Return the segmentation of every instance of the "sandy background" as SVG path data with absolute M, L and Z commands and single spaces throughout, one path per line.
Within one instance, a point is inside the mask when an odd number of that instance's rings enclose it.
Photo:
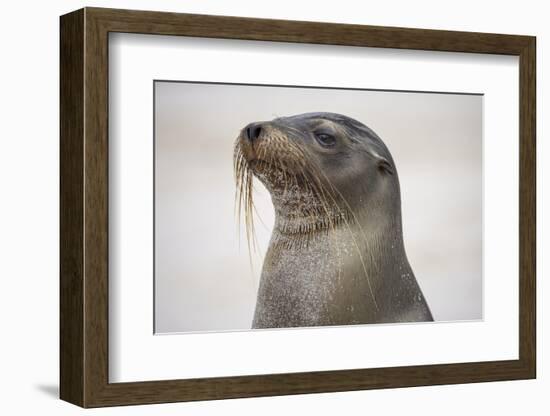
M 407 255 L 436 320 L 445 321 L 481 319 L 482 312 L 482 97 L 477 95 L 435 94 L 411 92 L 361 91 L 166 82 L 155 82 L 155 332 L 162 333 L 197 331 L 240 330 L 250 328 L 263 255 L 267 246 L 273 221 L 271 202 L 267 192 L 257 181 L 255 199 L 262 222 L 256 220 L 259 251 L 253 255 L 251 268 L 243 230 L 238 231 L 234 210 L 234 184 L 232 166 L 233 143 L 240 129 L 249 122 L 312 111 L 328 111 L 342 113 L 357 119 L 372 128 L 388 146 L 396 163 L 401 185 L 404 236 Z

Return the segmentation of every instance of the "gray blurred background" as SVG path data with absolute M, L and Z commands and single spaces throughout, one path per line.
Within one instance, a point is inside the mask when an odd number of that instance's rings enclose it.
M 255 199 L 261 221 L 256 219 L 258 249 L 250 258 L 243 230 L 239 230 L 234 210 L 235 188 L 232 163 L 233 143 L 240 129 L 250 122 L 306 112 L 325 111 L 340 113 L 355 118 L 372 128 L 388 146 L 396 163 L 401 185 L 404 236 L 407 255 L 436 320 L 441 321 L 482 319 L 482 96 L 449 94 L 210 84 L 155 81 L 155 333 L 199 331 L 241 330 L 250 328 L 263 255 L 267 247 L 273 221 L 273 213 L 269 195 L 259 182 L 255 182 Z

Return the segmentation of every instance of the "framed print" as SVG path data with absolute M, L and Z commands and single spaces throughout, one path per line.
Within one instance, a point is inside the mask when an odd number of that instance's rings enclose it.
M 61 399 L 85 407 L 92 407 L 535 378 L 536 372 L 535 295 L 536 196 L 535 189 L 535 37 L 90 8 L 61 16 L 61 352 Z

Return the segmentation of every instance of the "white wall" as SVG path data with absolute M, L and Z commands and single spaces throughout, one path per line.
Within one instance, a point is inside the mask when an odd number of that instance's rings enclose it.
M 2 60 L 1 65 L 1 119 L 0 186 L 2 197 L 0 221 L 1 277 L 5 283 L 0 302 L 3 336 L 0 345 L 0 387 L 3 394 L 0 406 L 3 414 L 74 414 L 81 412 L 78 408 L 57 400 L 58 370 L 58 41 L 58 16 L 84 5 L 307 20 L 537 35 L 538 39 L 538 70 L 539 236 L 539 302 L 539 380 L 331 394 L 148 406 L 88 411 L 87 414 L 176 414 L 180 415 L 313 413 L 320 414 L 364 414 L 368 412 L 387 414 L 458 415 L 471 414 L 547 414 L 550 404 L 546 396 L 550 385 L 550 366 L 542 351 L 548 334 L 542 332 L 542 325 L 548 313 L 543 301 L 550 298 L 543 276 L 543 233 L 548 234 L 550 227 L 540 219 L 545 206 L 541 189 L 549 170 L 540 168 L 550 161 L 550 146 L 546 145 L 543 127 L 544 104 L 550 93 L 544 74 L 550 70 L 543 65 L 550 54 L 550 34 L 544 2 L 466 1 L 409 1 L 361 2 L 350 0 L 335 2 L 298 2 L 294 0 L 263 2 L 236 0 L 224 3 L 210 0 L 178 1 L 79 1 L 58 0 L 47 2 L 6 2 L 1 15 Z

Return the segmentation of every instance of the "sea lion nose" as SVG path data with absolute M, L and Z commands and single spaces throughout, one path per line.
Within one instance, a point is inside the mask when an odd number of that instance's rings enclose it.
M 247 138 L 252 142 L 258 139 L 262 131 L 262 124 L 260 123 L 252 123 L 247 126 L 245 130 Z

